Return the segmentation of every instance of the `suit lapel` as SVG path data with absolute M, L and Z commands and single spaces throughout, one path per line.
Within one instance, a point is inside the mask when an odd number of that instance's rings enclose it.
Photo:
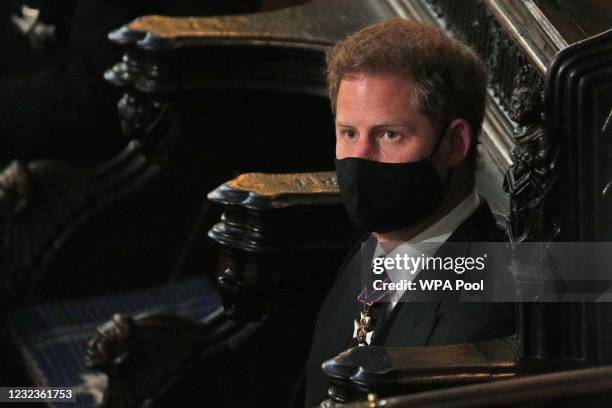
M 449 296 L 429 301 L 423 298 L 410 299 L 412 293 L 407 291 L 391 312 L 387 314 L 385 321 L 379 330 L 380 335 L 375 336 L 375 345 L 396 346 L 427 346 L 434 330 L 437 318 L 437 312 L 440 306 L 441 302 L 449 300 L 456 296 L 455 292 L 449 292 Z M 492 240 L 489 233 L 491 222 L 495 220 L 485 199 L 481 197 L 481 204 L 477 210 L 456 229 L 436 253 L 436 256 L 444 257 L 467 256 L 470 251 L 470 242 L 487 241 Z M 449 279 L 457 276 L 452 271 L 448 272 L 432 271 L 426 270 L 418 274 L 414 281 L 425 279 Z M 465 245 L 456 245 L 463 241 Z M 445 243 L 456 243 L 449 246 Z
M 434 328 L 436 320 L 436 313 L 439 306 L 440 302 L 412 302 L 408 303 L 400 302 L 393 310 L 385 323 L 388 325 L 388 332 L 384 339 L 379 339 L 380 342 L 386 346 L 426 346 Z M 392 324 L 396 321 L 402 324 Z
M 424 295 L 406 291 L 385 321 L 385 328 L 381 331 L 387 333 L 386 338 L 377 338 L 378 344 L 383 344 L 388 346 L 397 345 L 423 346 L 427 344 L 435 327 L 438 309 L 441 303 L 451 297 L 457 296 L 455 292 L 436 292 Z M 469 251 L 469 243 L 462 245 L 449 245 L 445 244 L 436 252 L 435 256 L 448 257 L 465 256 Z M 431 279 L 452 279 L 456 277 L 455 273 L 451 271 L 422 270 L 414 280 L 418 286 L 420 281 Z M 402 324 L 393 324 L 397 321 Z
M 367 284 L 364 279 L 370 277 L 371 263 L 377 244 L 376 240 L 371 234 L 361 245 L 359 257 L 359 270 L 358 272 L 359 276 L 352 276 L 353 281 L 357 284 L 352 285 L 351 296 L 352 297 L 349 309 L 351 312 L 352 321 L 359 318 L 361 313 L 363 310 L 363 304 L 356 299 L 363 289 L 365 284 Z M 358 345 L 357 340 L 351 336 L 345 348 L 353 347 Z M 376 324 L 376 319 L 373 323 Z

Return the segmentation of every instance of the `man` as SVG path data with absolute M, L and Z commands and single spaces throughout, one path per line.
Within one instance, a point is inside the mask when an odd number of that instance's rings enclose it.
M 468 47 L 446 36 L 441 30 L 398 18 L 369 26 L 340 42 L 328 55 L 328 84 L 336 126 L 336 167 L 340 189 L 348 212 L 355 223 L 371 233 L 365 241 L 367 250 L 360 251 L 360 244 L 349 254 L 319 314 L 307 367 L 306 406 L 316 405 L 326 397 L 329 384 L 321 370 L 321 363 L 356 345 L 421 346 L 480 341 L 512 334 L 514 330 L 514 308 L 512 304 L 495 304 L 461 303 L 455 298 L 424 302 L 404 302 L 396 298 L 390 303 L 368 302 L 369 293 L 363 289 L 361 276 L 362 262 L 372 262 L 374 255 L 393 253 L 399 243 L 410 245 L 423 242 L 437 243 L 435 254 L 448 252 L 449 242 L 480 242 L 501 241 L 503 237 L 485 200 L 474 192 L 477 138 L 484 116 L 486 89 L 486 72 L 481 61 Z

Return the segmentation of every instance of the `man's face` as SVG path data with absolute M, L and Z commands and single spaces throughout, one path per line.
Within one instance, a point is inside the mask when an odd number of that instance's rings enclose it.
M 354 157 L 389 163 L 401 163 L 415 161 L 430 157 L 438 136 L 430 120 L 413 108 L 411 101 L 415 86 L 411 80 L 394 74 L 359 74 L 342 80 L 338 91 L 336 109 L 336 158 L 340 159 Z M 432 161 L 439 171 L 444 172 L 440 167 L 445 167 L 432 158 Z

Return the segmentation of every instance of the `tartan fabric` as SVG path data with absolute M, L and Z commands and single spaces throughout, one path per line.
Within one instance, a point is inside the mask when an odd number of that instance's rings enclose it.
M 8 317 L 8 326 L 14 341 L 26 364 L 37 386 L 76 387 L 77 403 L 56 404 L 55 406 L 69 406 L 75 408 L 95 406 L 95 401 L 101 397 L 101 392 L 106 382 L 105 376 L 97 372 L 87 370 L 84 366 L 84 358 L 87 343 L 95 333 L 96 326 L 110 319 L 114 313 L 119 312 L 134 315 L 144 312 L 169 312 L 194 319 L 202 319 L 221 306 L 220 298 L 210 282 L 205 278 L 192 278 L 164 286 L 85 299 L 34 305 L 16 311 Z

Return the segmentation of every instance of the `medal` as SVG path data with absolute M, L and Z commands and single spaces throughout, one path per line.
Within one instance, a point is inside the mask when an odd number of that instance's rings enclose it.
M 372 320 L 371 316 L 369 316 L 369 308 L 367 305 L 364 310 L 360 315 L 360 319 L 354 319 L 354 329 L 353 338 L 356 338 L 359 346 L 368 345 L 371 343 L 371 339 L 374 333 L 370 325 Z
M 366 286 L 356 299 L 363 304 L 363 310 L 360 314 L 360 318 L 354 320 L 354 329 L 353 336 L 357 341 L 359 346 L 370 345 L 374 332 L 373 327 L 374 323 L 373 319 L 370 315 L 370 307 L 383 298 L 386 294 L 388 290 L 376 290 L 368 294 Z M 385 282 L 390 281 L 388 277 L 383 281 Z

